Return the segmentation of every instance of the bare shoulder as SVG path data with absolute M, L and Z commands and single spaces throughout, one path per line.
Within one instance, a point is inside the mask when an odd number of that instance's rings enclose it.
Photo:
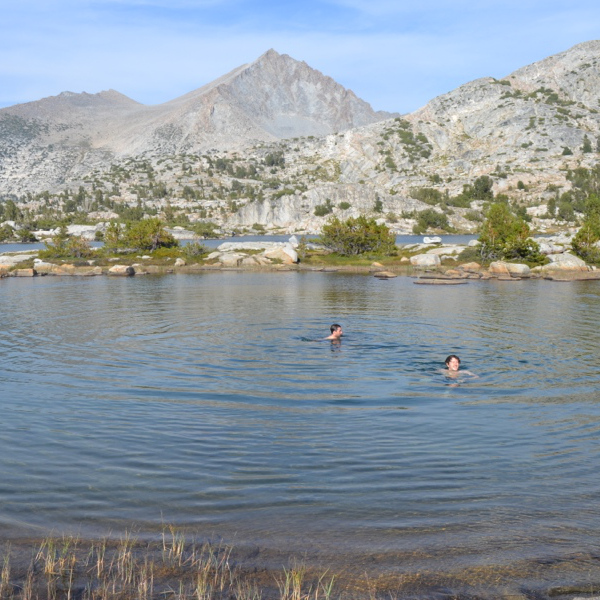
M 473 378 L 477 378 L 480 377 L 476 374 L 468 370 L 464 370 L 460 372 L 462 373 L 469 376 Z

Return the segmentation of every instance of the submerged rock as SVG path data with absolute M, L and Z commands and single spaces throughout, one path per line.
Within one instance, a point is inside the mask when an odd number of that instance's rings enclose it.
M 429 278 L 424 278 L 413 281 L 413 283 L 421 285 L 457 285 L 466 284 L 469 282 L 465 279 L 455 279 L 447 278 L 449 279 Z
M 397 276 L 398 275 L 390 271 L 378 271 L 374 273 L 374 277 L 381 279 L 387 279 L 396 278 Z

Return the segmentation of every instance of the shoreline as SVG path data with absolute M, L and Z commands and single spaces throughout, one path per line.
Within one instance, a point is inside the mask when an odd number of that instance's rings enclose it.
M 34 277 L 38 275 L 81 276 L 116 275 L 120 276 L 159 275 L 178 273 L 196 273 L 214 271 L 274 272 L 289 271 L 335 272 L 369 274 L 383 280 L 401 276 L 417 277 L 424 284 L 448 285 L 452 283 L 491 279 L 509 281 L 542 278 L 555 281 L 595 280 L 600 278 L 600 270 L 587 264 L 572 253 L 569 239 L 560 235 L 540 241 L 540 250 L 546 257 L 546 263 L 531 267 L 524 263 L 497 260 L 480 265 L 476 239 L 466 243 L 426 241 L 397 244 L 393 256 L 338 256 L 315 244 L 302 244 L 293 236 L 286 241 L 254 240 L 239 242 L 224 241 L 214 249 L 199 249 L 186 246 L 171 250 L 159 249 L 155 252 L 133 251 L 96 256 L 92 252 L 81 258 L 51 258 L 43 260 L 39 258 L 41 248 L 0 253 L 0 276 Z
M 26 600 L 68 598 L 136 598 L 140 600 L 163 598 L 206 600 L 232 598 L 239 600 L 279 599 L 286 600 L 354 599 L 363 600 L 411 598 L 418 599 L 447 598 L 456 600 L 504 598 L 513 600 L 567 598 L 583 594 L 587 595 L 600 588 L 600 567 L 597 556 L 590 552 L 581 552 L 568 557 L 516 559 L 511 563 L 497 564 L 486 558 L 484 548 L 478 562 L 444 567 L 447 550 L 440 550 L 433 556 L 429 551 L 364 554 L 349 562 L 343 556 L 327 557 L 317 551 L 298 554 L 290 550 L 272 549 L 255 545 L 229 545 L 216 538 L 196 541 L 187 539 L 181 531 L 171 528 L 149 541 L 141 541 L 127 531 L 119 537 L 88 539 L 65 536 L 0 539 L 0 559 L 4 566 L 0 580 L 0 597 Z
M 150 275 L 193 274 L 216 272 L 243 272 L 247 273 L 286 272 L 308 272 L 358 274 L 372 276 L 381 280 L 391 279 L 397 277 L 408 277 L 418 280 L 420 284 L 445 285 L 478 281 L 500 281 L 545 280 L 563 282 L 600 280 L 600 270 L 580 270 L 558 269 L 553 271 L 521 273 L 511 272 L 504 266 L 513 264 L 498 261 L 487 268 L 478 265 L 474 267 L 470 264 L 422 268 L 404 264 L 373 265 L 347 264 L 340 265 L 288 264 L 226 266 L 219 264 L 202 264 L 164 265 L 146 262 L 121 261 L 110 266 L 84 265 L 67 262 L 62 264 L 54 263 L 45 263 L 31 267 L 0 264 L 0 278 L 21 277 L 69 276 L 74 277 L 109 276 L 124 276 L 128 277 Z

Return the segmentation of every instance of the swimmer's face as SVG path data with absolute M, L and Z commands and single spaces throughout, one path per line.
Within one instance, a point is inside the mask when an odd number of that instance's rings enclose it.
M 457 371 L 459 370 L 460 362 L 457 358 L 453 357 L 448 361 L 447 366 L 450 371 Z
M 340 338 L 343 334 L 343 331 L 341 327 L 337 328 L 339 329 L 334 330 L 332 334 L 335 339 L 336 339 Z

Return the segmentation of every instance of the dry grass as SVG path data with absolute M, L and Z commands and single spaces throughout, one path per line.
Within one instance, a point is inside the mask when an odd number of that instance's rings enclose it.
M 126 534 L 117 542 L 106 540 L 86 544 L 74 537 L 48 538 L 42 541 L 33 553 L 29 564 L 19 569 L 11 568 L 13 552 L 9 544 L 5 547 L 0 574 L 0 600 L 254 600 L 263 600 L 265 594 L 259 584 L 260 578 L 252 577 L 233 564 L 230 547 L 222 545 L 187 543 L 184 534 L 171 526 L 163 532 L 161 544 L 143 544 L 130 534 Z M 283 569 L 284 578 L 270 583 L 271 590 L 279 588 L 281 600 L 329 600 L 333 590 L 334 578 L 325 579 L 325 572 L 315 584 L 305 583 L 305 568 L 294 567 L 289 570 Z
M 222 544 L 188 542 L 182 532 L 173 527 L 166 527 L 159 542 L 141 542 L 130 533 L 117 540 L 84 541 L 74 537 L 50 537 L 35 545 L 22 544 L 16 549 L 7 544 L 0 560 L 0 600 L 393 600 L 440 597 L 447 598 L 547 598 L 576 593 L 592 594 L 600 588 L 600 557 L 582 554 L 562 565 L 530 560 L 507 565 L 484 564 L 467 566 L 448 572 L 430 572 L 410 567 L 410 555 L 394 556 L 393 562 L 384 556 L 371 556 L 370 561 L 379 566 L 385 564 L 388 568 L 364 570 L 357 566 L 345 567 L 336 574 L 322 568 L 309 567 L 305 563 L 287 559 L 289 566 L 274 567 L 275 571 L 238 562 L 239 551 Z M 525 580 L 529 580 L 535 593 L 531 596 L 523 592 Z

